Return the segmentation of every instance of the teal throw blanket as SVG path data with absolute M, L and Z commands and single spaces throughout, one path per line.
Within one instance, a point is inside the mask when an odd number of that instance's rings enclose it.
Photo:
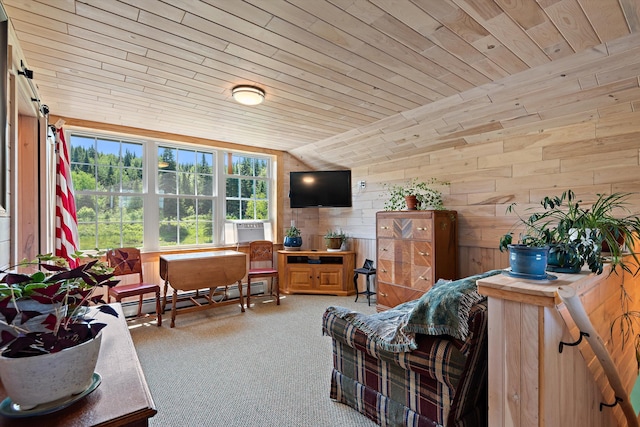
M 468 318 L 471 307 L 485 298 L 477 292 L 476 281 L 493 275 L 500 274 L 503 270 L 493 270 L 484 273 L 453 281 L 440 280 L 426 293 L 420 299 L 407 302 L 383 312 L 367 315 L 341 307 L 330 307 L 326 310 L 347 321 L 361 330 L 375 343 L 377 347 L 390 352 L 401 352 L 410 351 L 417 348 L 415 341 L 415 334 L 440 335 L 446 334 L 464 341 L 468 334 Z

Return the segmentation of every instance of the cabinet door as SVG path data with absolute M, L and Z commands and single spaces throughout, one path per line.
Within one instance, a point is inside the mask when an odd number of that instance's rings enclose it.
M 311 266 L 306 266 L 289 265 L 288 270 L 288 285 L 289 289 L 294 290 L 309 290 L 313 289 L 314 278 L 313 275 L 313 271 Z
M 342 266 L 316 266 L 315 271 L 316 281 L 318 290 L 327 291 L 339 291 L 343 290 L 343 271 Z

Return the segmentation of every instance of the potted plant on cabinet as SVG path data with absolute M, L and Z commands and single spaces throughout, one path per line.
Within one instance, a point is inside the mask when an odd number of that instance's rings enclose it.
M 546 271 L 549 248 L 549 230 L 544 226 L 540 226 L 532 216 L 526 219 L 518 215 L 519 220 L 524 226 L 524 231 L 520 233 L 518 243 L 513 243 L 513 230 L 500 237 L 499 248 L 501 252 L 508 250 L 509 256 L 510 269 L 509 273 L 517 277 L 537 279 L 547 279 Z M 508 213 L 514 212 L 516 204 L 511 204 L 507 209 Z
M 328 251 L 337 251 L 341 250 L 343 246 L 346 242 L 348 238 L 347 234 L 340 230 L 328 230 L 324 236 L 325 243 Z
M 544 198 L 541 202 L 543 210 L 535 213 L 526 219 L 519 218 L 527 230 L 532 230 L 550 246 L 548 270 L 569 273 L 579 272 L 585 263 L 594 274 L 602 274 L 605 262 L 611 264 L 610 275 L 620 269 L 634 276 L 640 272 L 640 263 L 636 252 L 640 238 L 640 218 L 629 211 L 627 200 L 632 193 L 598 194 L 595 202 L 589 206 L 583 205 L 581 200 L 577 199 L 573 191 L 567 190 L 559 196 Z M 640 315 L 638 311 L 630 310 L 630 300 L 623 280 L 620 299 L 623 312 L 611 322 L 610 332 L 613 339 L 615 329 L 619 333 L 623 347 L 628 340 L 634 339 L 636 358 L 640 370 L 640 335 L 636 332 Z M 505 235 L 500 241 L 501 250 L 506 242 L 510 242 L 509 237 Z M 602 251 L 606 243 L 607 252 Z
M 384 210 L 391 211 L 403 210 L 405 208 L 408 210 L 415 210 L 419 209 L 423 210 L 434 209 L 440 210 L 444 209 L 442 198 L 442 192 L 436 188 L 438 185 L 445 186 L 450 183 L 433 178 L 423 181 L 415 178 L 405 183 L 392 185 L 386 184 L 384 186 L 388 194 L 388 198 L 384 205 Z
M 532 213 L 528 218 L 519 217 L 519 221 L 526 230 L 520 242 L 527 246 L 549 246 L 547 270 L 558 272 L 573 273 L 579 272 L 586 262 L 591 272 L 598 274 L 602 273 L 605 262 L 611 262 L 614 272 L 617 266 L 636 275 L 638 258 L 634 251 L 624 253 L 625 248 L 633 249 L 640 236 L 640 220 L 637 215 L 627 214 L 626 201 L 630 193 L 598 194 L 597 200 L 589 207 L 585 207 L 572 190 L 567 190 L 559 196 L 545 197 L 540 203 L 544 210 Z M 501 237 L 499 246 L 502 251 L 512 243 L 512 232 Z M 606 259 L 602 252 L 603 241 L 609 243 L 609 253 Z M 632 272 L 632 264 L 626 261 L 626 256 L 631 256 L 636 266 L 636 270 Z M 512 213 L 515 203 L 506 209 Z M 626 214 L 621 216 L 614 216 L 614 212 Z
M 302 244 L 301 232 L 298 228 L 293 225 L 287 229 L 285 233 L 285 238 L 283 243 L 285 250 L 292 251 L 299 250 Z
M 114 286 L 118 281 L 113 279 L 112 269 L 104 262 L 95 259 L 71 269 L 65 259 L 48 254 L 39 256 L 33 261 L 24 261 L 16 266 L 20 271 L 33 270 L 29 272 L 19 272 L 0 270 L 0 311 L 2 328 L 0 343 L 0 375 L 13 411 L 26 415 L 32 409 L 37 414 L 38 407 L 46 408 L 50 402 L 68 402 L 82 396 L 99 385 L 99 375 L 94 373 L 101 342 L 101 331 L 106 325 L 95 320 L 95 311 L 86 309 L 88 305 L 103 302 L 101 296 L 93 295 L 96 288 Z M 99 305 L 96 310 L 117 317 L 117 312 L 107 305 Z M 33 302 L 40 303 L 43 308 L 23 307 Z M 82 253 L 76 253 L 74 257 L 82 257 Z M 33 322 L 38 317 L 41 321 Z
M 528 230 L 533 231 L 545 244 L 549 246 L 547 270 L 556 272 L 575 273 L 580 271 L 585 260 L 590 258 L 590 264 L 597 272 L 601 265 L 595 265 L 594 257 L 597 247 L 592 237 L 592 231 L 584 228 L 582 221 L 584 213 L 579 201 L 575 199 L 575 195 L 572 190 L 564 191 L 561 196 L 545 197 L 541 200 L 542 211 L 535 212 L 525 219 L 520 218 Z

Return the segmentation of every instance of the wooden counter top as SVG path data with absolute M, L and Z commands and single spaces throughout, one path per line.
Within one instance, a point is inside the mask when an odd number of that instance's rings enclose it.
M 597 276 L 587 269 L 583 269 L 579 274 L 549 273 L 558 278 L 554 280 L 532 280 L 515 278 L 507 274 L 496 275 L 485 278 L 478 281 L 478 290 L 480 294 L 506 300 L 521 302 L 534 305 L 548 307 L 553 307 L 557 305 L 561 302 L 556 290 L 561 286 L 569 286 L 574 288 L 578 295 L 589 289 L 597 283 Z M 602 275 L 608 275 L 610 270 L 610 266 L 606 264 Z

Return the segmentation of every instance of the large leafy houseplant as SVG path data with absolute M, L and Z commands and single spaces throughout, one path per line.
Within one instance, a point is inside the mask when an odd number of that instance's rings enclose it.
M 598 194 L 597 200 L 590 206 L 583 205 L 572 190 L 567 190 L 559 196 L 544 197 L 540 203 L 543 209 L 532 213 L 527 217 L 518 216 L 520 225 L 525 229 L 520 236 L 520 243 L 529 246 L 549 246 L 549 254 L 557 260 L 558 266 L 574 272 L 579 271 L 582 265 L 586 263 L 591 271 L 598 274 L 602 273 L 605 262 L 611 262 L 614 272 L 617 266 L 635 275 L 632 265 L 638 262 L 635 252 L 623 252 L 633 248 L 640 235 L 640 221 L 637 215 L 630 214 L 626 206 L 629 193 Z M 499 247 L 502 251 L 512 243 L 513 231 L 501 236 Z M 602 248 L 603 242 L 609 243 L 609 254 L 603 254 Z M 507 212 L 512 212 L 516 204 L 512 204 L 507 208 Z M 633 257 L 634 263 L 627 262 L 628 256 Z
M 402 210 L 408 208 L 406 201 L 406 196 L 415 196 L 418 202 L 418 209 L 436 209 L 440 210 L 444 209 L 442 197 L 442 192 L 436 187 L 449 185 L 450 183 L 433 178 L 422 181 L 415 178 L 402 184 L 385 184 L 384 187 L 387 193 L 388 198 L 385 202 L 383 210 L 392 211 Z
M 118 281 L 113 279 L 113 269 L 97 258 L 93 259 L 75 268 L 71 268 L 65 259 L 49 254 L 37 256 L 36 260 L 30 261 L 24 260 L 15 267 L 20 270 L 31 269 L 31 272 L 18 272 L 0 269 L 0 274 L 4 274 L 0 280 L 0 313 L 3 317 L 0 322 L 3 327 L 0 336 L 0 349 L 5 357 L 26 357 L 59 352 L 95 338 L 106 325 L 87 315 L 86 307 L 91 304 L 104 303 L 101 296 L 94 294 L 98 288 L 115 286 Z M 25 301 L 35 301 L 51 308 L 48 310 L 21 309 Z M 117 313 L 109 305 L 100 305 L 97 310 L 117 317 Z M 34 327 L 29 320 L 44 316 L 44 320 Z M 85 256 L 81 253 L 76 253 L 75 257 Z

